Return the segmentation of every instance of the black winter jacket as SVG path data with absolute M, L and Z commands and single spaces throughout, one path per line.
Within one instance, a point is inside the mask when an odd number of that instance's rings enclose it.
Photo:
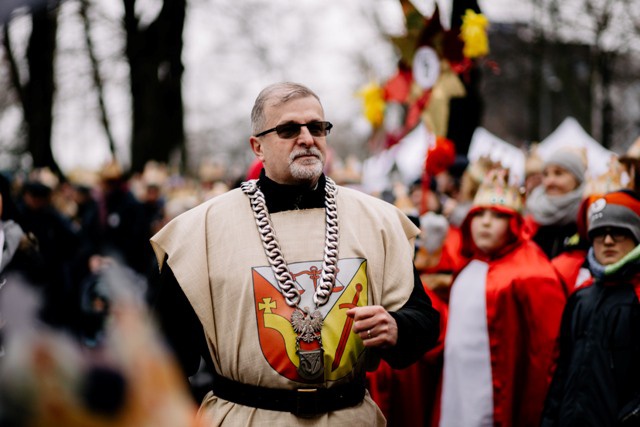
M 640 426 L 640 304 L 631 279 L 610 284 L 597 279 L 594 285 L 576 291 L 569 299 L 563 315 L 560 339 L 560 354 L 557 368 L 548 394 L 541 426 L 595 426 L 599 427 L 614 426 Z M 637 278 L 638 269 L 629 272 Z

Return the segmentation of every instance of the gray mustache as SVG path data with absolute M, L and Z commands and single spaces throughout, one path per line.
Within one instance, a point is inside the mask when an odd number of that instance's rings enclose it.
M 321 158 L 321 154 L 319 150 L 314 148 L 302 151 L 292 152 L 290 156 L 290 160 L 292 161 L 298 158 L 298 157 L 309 156 L 313 156 L 318 158 L 319 159 Z

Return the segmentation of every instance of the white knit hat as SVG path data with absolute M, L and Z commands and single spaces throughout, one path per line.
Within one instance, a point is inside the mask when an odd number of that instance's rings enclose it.
M 570 172 L 577 180 L 580 185 L 585 180 L 585 173 L 586 167 L 585 162 L 579 152 L 566 149 L 560 149 L 553 153 L 544 163 L 544 168 L 550 165 L 556 165 Z

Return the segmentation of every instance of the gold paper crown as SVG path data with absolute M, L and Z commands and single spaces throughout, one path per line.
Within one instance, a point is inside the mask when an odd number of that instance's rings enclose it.
M 597 194 L 605 194 L 625 187 L 622 183 L 622 176 L 625 169 L 616 156 L 612 156 L 609 162 L 609 167 L 606 172 L 596 177 L 591 176 L 587 177 L 584 194 L 585 197 Z
M 640 159 L 640 137 L 638 137 L 632 144 L 628 149 L 626 153 L 619 159 L 622 161 L 629 161 L 636 160 Z
M 627 187 L 635 191 L 640 190 L 640 137 L 638 137 L 628 149 L 626 153 L 619 158 L 620 163 L 622 163 L 629 178 L 629 184 Z
M 460 201 L 464 202 L 473 200 L 482 182 L 488 171 L 494 168 L 500 167 L 500 163 L 492 161 L 488 156 L 482 156 L 469 164 L 462 175 L 460 187 Z
M 490 207 L 496 206 L 508 208 L 520 213 L 523 211 L 523 202 L 521 194 L 517 187 L 509 184 L 509 169 L 497 168 L 489 171 L 485 177 L 473 201 L 473 206 Z

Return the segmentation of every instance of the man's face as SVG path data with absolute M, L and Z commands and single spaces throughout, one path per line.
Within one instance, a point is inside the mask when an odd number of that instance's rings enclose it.
M 475 213 L 470 224 L 470 229 L 472 238 L 477 248 L 484 253 L 490 255 L 498 251 L 507 244 L 509 234 L 508 233 L 510 218 L 508 215 L 494 211 L 490 209 L 484 209 Z
M 274 131 L 260 137 L 251 136 L 250 141 L 253 151 L 263 164 L 266 176 L 276 182 L 283 184 L 304 184 L 315 185 L 322 173 L 326 157 L 326 136 L 312 136 L 307 127 L 303 126 L 300 130 L 300 134 L 288 139 L 282 138 Z M 288 123 L 304 124 L 317 121 L 324 121 L 324 115 L 322 107 L 316 98 L 310 96 L 290 100 L 285 103 L 274 106 L 268 103 L 265 107 L 265 130 Z
M 628 253 L 635 248 L 637 244 L 633 238 L 627 230 L 620 228 L 610 227 L 606 227 L 601 229 L 597 229 L 593 232 L 592 239 L 595 259 L 601 264 L 606 265 L 613 264 L 620 260 Z

